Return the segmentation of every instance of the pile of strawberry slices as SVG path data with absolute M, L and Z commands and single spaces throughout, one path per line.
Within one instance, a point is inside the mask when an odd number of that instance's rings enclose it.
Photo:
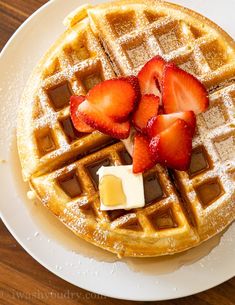
M 159 163 L 173 169 L 180 170 L 186 170 L 189 168 L 192 149 L 192 139 L 195 133 L 196 121 L 196 115 L 206 110 L 208 106 L 209 102 L 206 89 L 195 77 L 179 68 L 174 64 L 166 61 L 159 56 L 157 56 L 148 61 L 139 73 L 137 77 L 133 76 L 114 79 L 103 81 L 90 90 L 86 96 L 72 96 L 70 102 L 70 109 L 72 122 L 78 131 L 87 133 L 97 130 L 118 139 L 125 139 L 129 137 L 131 127 L 135 128 L 136 132 L 134 138 L 133 161 L 133 173 L 140 173 L 152 168 L 155 164 Z

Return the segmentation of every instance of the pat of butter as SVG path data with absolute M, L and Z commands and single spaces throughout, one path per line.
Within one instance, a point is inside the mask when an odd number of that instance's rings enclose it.
M 112 166 L 102 167 L 98 170 L 97 174 L 99 175 L 99 183 L 100 199 L 101 203 L 100 208 L 102 210 L 129 209 L 143 207 L 145 204 L 143 178 L 142 174 L 133 174 L 131 165 L 126 166 Z

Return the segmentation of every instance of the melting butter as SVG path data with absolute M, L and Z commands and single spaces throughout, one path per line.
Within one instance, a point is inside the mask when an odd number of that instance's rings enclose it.
M 127 201 L 126 196 L 123 189 L 122 180 L 118 177 L 114 175 L 104 175 L 101 180 L 99 186 L 100 195 L 102 203 L 106 206 L 126 205 Z

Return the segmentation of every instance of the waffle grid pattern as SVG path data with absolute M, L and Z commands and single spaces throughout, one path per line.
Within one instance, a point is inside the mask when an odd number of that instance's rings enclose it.
M 217 219 L 219 214 L 222 219 L 227 214 L 234 210 L 235 202 L 235 185 L 231 178 L 231 173 L 235 171 L 235 132 L 234 117 L 235 113 L 233 93 L 235 89 L 235 81 L 234 84 L 224 88 L 210 95 L 210 108 L 204 113 L 200 114 L 197 118 L 198 133 L 193 142 L 194 150 L 197 151 L 198 147 L 204 147 L 204 165 L 196 170 L 193 175 L 185 172 L 177 172 L 176 176 L 182 189 L 191 212 L 197 224 L 197 228 L 202 238 L 207 238 L 204 234 L 208 235 L 209 233 L 206 228 L 211 226 L 215 227 L 218 226 Z M 224 203 L 230 202 L 230 207 Z
M 72 31 L 60 47 L 58 52 L 46 62 L 42 82 L 35 100 L 36 100 L 34 111 L 33 130 L 37 149 L 36 150 L 39 165 L 41 168 L 48 164 L 55 161 L 57 167 L 61 165 L 56 161 L 62 162 L 60 158 L 64 160 L 76 155 L 83 151 L 83 148 L 89 149 L 89 145 L 95 147 L 106 143 L 110 138 L 97 132 L 90 134 L 85 134 L 79 133 L 74 129 L 70 118 L 69 105 L 70 96 L 74 94 L 83 95 L 96 84 L 105 79 L 109 79 L 115 76 L 113 71 L 99 43 L 92 33 L 86 21 L 82 30 L 79 26 L 76 33 L 76 28 Z M 37 164 L 34 170 L 37 171 Z
M 39 193 L 43 203 L 48 206 L 56 215 L 61 216 L 67 220 L 69 216 L 73 219 L 68 223 L 78 234 L 85 231 L 86 224 L 80 220 L 88 218 L 94 227 L 106 228 L 109 232 L 113 230 L 120 231 L 122 235 L 130 236 L 131 235 L 135 236 L 147 234 L 153 238 L 171 238 L 178 234 L 183 234 L 185 239 L 194 240 L 198 238 L 196 233 L 192 233 L 190 226 L 182 208 L 177 194 L 170 180 L 166 169 L 158 165 L 144 175 L 145 187 L 148 187 L 147 182 L 151 183 L 150 187 L 157 187 L 158 191 L 145 207 L 140 209 L 108 211 L 100 211 L 99 207 L 100 205 L 96 172 L 98 167 L 104 165 L 122 165 L 126 164 L 122 157 L 122 152 L 126 153 L 125 146 L 119 142 L 75 162 L 63 168 L 42 176 L 34 178 L 31 181 L 34 189 Z M 57 201 L 57 196 L 63 204 L 63 209 L 59 210 L 51 204 Z M 95 229 L 91 239 L 96 239 L 96 243 L 100 243 L 99 237 L 96 236 L 97 232 Z
M 113 6 L 100 6 L 88 9 L 89 18 L 77 21 L 70 20 L 70 27 L 45 57 L 41 67 L 40 81 L 37 85 L 37 92 L 33 100 L 30 126 L 33 136 L 30 144 L 34 150 L 31 158 L 37 161 L 31 166 L 22 164 L 32 188 L 41 200 L 59 219 L 79 236 L 97 245 L 116 253 L 120 256 L 152 256 L 178 252 L 192 247 L 220 231 L 234 218 L 235 190 L 235 165 L 234 161 L 235 133 L 234 117 L 235 99 L 235 82 L 220 82 L 228 79 L 235 70 L 233 59 L 235 51 L 216 29 L 205 23 L 203 27 L 186 13 L 163 5 L 159 2 L 159 7 L 140 4 L 136 5 L 134 0 L 128 1 Z M 136 74 L 147 60 L 157 54 L 161 55 L 168 60 L 172 60 L 182 68 L 197 76 L 209 87 L 213 87 L 210 96 L 210 109 L 197 117 L 197 133 L 194 139 L 192 160 L 189 172 L 173 172 L 174 184 L 166 169 L 158 165 L 144 175 L 145 198 L 146 204 L 144 208 L 129 210 L 100 211 L 96 172 L 101 165 L 111 165 L 131 164 L 132 160 L 121 142 L 116 143 L 109 137 L 98 132 L 82 135 L 73 128 L 69 115 L 68 101 L 71 94 L 84 94 L 98 82 L 115 76 L 111 64 L 117 74 Z M 93 33 L 98 34 L 100 42 Z M 214 89 L 219 84 L 220 89 Z M 107 55 L 102 47 L 106 48 Z
M 233 72 L 235 68 L 234 59 L 234 51 L 229 55 L 230 48 L 218 35 L 216 31 L 213 31 L 204 25 L 196 27 L 195 23 L 191 25 L 189 20 L 183 14 L 172 12 L 172 16 L 169 16 L 169 10 L 160 6 L 156 8 L 157 13 L 153 10 L 145 8 L 147 6 L 129 5 L 125 6 L 122 2 L 119 7 L 113 7 L 106 9 L 93 8 L 88 11 L 89 15 L 94 21 L 93 29 L 104 43 L 104 45 L 111 58 L 117 59 L 115 63 L 119 74 L 137 74 L 143 65 L 147 61 L 156 55 L 160 55 L 167 60 L 171 60 L 187 71 L 197 76 L 206 85 L 210 86 L 215 80 L 219 81 L 218 76 L 224 77 L 232 68 Z M 105 37 L 110 37 L 108 41 Z M 122 5 L 122 10 L 119 9 Z

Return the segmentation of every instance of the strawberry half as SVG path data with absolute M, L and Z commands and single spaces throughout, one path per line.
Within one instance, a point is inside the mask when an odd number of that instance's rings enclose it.
M 159 89 L 160 91 L 160 86 L 162 81 L 162 77 L 165 64 L 166 64 L 165 60 L 161 57 L 159 56 L 155 56 L 149 61 L 145 64 L 139 73 L 138 76 L 141 92 L 143 94 L 153 94 L 159 96 L 160 94 Z
M 147 127 L 147 132 L 149 137 L 151 138 L 162 132 L 164 130 L 171 126 L 177 119 L 180 119 L 185 121 L 189 127 L 191 131 L 191 135 L 193 136 L 195 132 L 196 122 L 196 117 L 193 111 L 187 111 L 183 112 L 178 112 L 170 114 L 163 114 L 153 118 L 148 122 Z
M 178 118 L 170 127 L 164 130 L 159 134 L 152 138 L 150 144 L 150 150 L 154 159 L 157 162 L 168 167 L 178 170 L 187 170 L 189 167 L 191 158 L 192 146 L 192 138 L 191 131 L 189 127 L 185 121 Z
M 160 114 L 164 114 L 164 110 L 162 105 L 160 105 L 158 111 L 159 116 Z
M 146 131 L 148 121 L 153 117 L 157 115 L 158 111 L 159 103 L 160 98 L 152 94 L 150 95 L 151 94 L 147 95 L 143 95 L 141 99 L 135 112 L 134 112 L 132 120 L 135 127 L 141 131 L 144 132 Z
M 162 100 L 164 107 L 165 114 L 166 113 L 185 111 L 189 111 L 191 110 L 198 114 L 204 111 L 208 108 L 209 102 L 207 92 L 205 88 L 195 77 L 179 68 L 172 63 L 165 65 L 162 81 Z
M 153 167 L 155 164 L 152 157 L 149 146 L 149 140 L 143 135 L 139 133 L 138 132 L 135 136 L 134 140 L 133 157 L 133 172 L 136 173 L 141 173 Z
M 128 118 L 135 107 L 139 95 L 137 91 L 136 82 L 131 77 L 126 78 L 107 80 L 100 83 L 90 90 L 86 97 L 90 104 L 93 105 L 102 112 L 116 122 L 125 122 Z
M 80 116 L 77 111 L 77 109 L 82 102 L 84 102 L 85 98 L 84 96 L 71 96 L 70 101 L 70 109 L 71 119 L 74 126 L 79 132 L 89 133 L 93 131 L 95 130 L 92 128 L 84 122 Z
M 137 104 L 141 98 L 141 92 L 138 78 L 136 76 L 131 75 L 131 76 L 121 77 L 117 78 L 120 80 L 126 81 L 130 83 L 134 90 L 136 95 L 136 102 L 135 100 L 136 104 Z
M 86 124 L 87 124 L 93 128 L 100 131 L 115 138 L 122 139 L 128 138 L 130 131 L 130 125 L 129 121 L 124 122 L 120 123 L 116 122 L 105 114 L 105 113 L 93 104 L 92 104 L 86 100 L 78 106 L 78 114 Z

